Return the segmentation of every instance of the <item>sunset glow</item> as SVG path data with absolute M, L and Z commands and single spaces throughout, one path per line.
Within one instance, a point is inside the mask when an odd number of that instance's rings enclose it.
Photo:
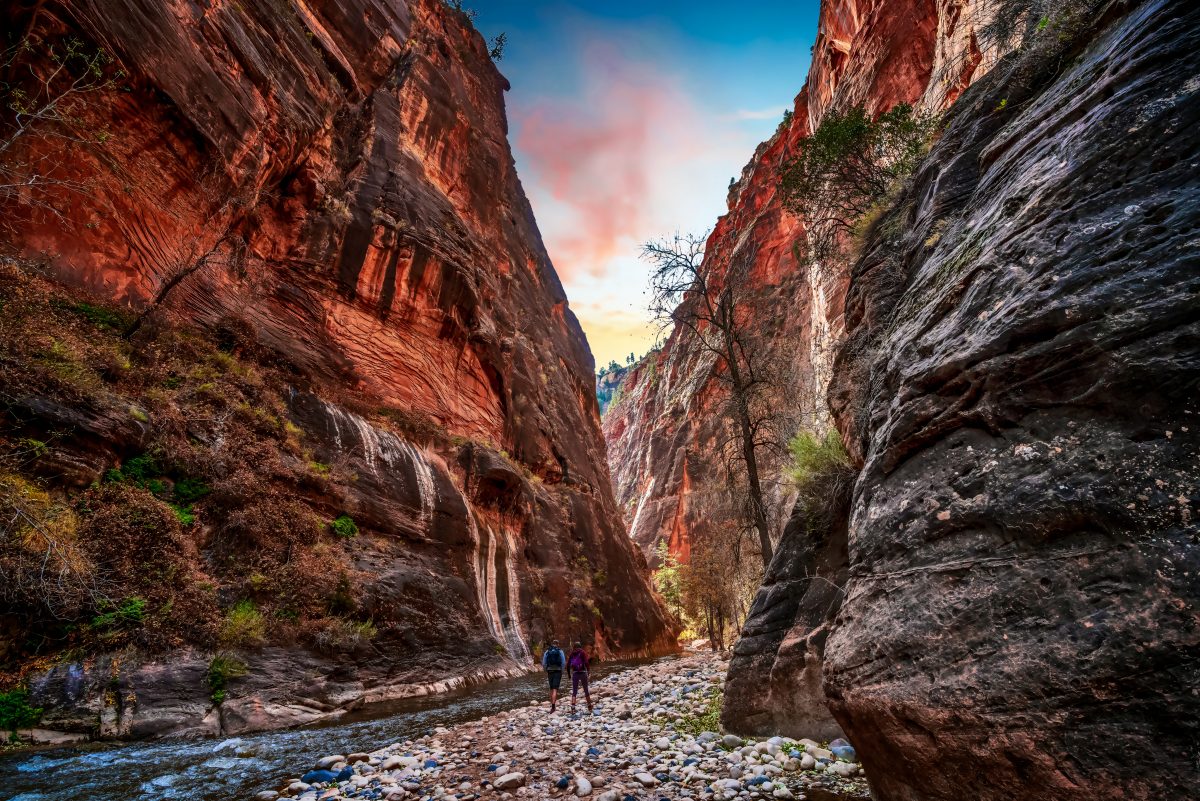
M 728 6 L 653 4 L 579 2 L 570 4 L 500 2 L 480 5 L 477 25 L 486 36 L 505 31 L 509 43 L 499 67 L 513 85 L 507 98 L 513 145 L 520 174 L 548 249 L 599 366 L 651 348 L 659 331 L 646 313 L 645 268 L 636 256 L 642 241 L 678 231 L 703 232 L 724 212 L 729 182 L 749 160 L 757 144 L 772 134 L 806 72 L 815 11 L 798 12 L 793 4 L 762 3 L 730 20 Z M 769 20 L 785 14 L 804 25 L 773 26 Z M 778 38 L 762 36 L 778 29 Z

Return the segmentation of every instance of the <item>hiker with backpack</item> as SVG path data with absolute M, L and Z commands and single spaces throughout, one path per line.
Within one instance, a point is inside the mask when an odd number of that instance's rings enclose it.
M 556 702 L 563 671 L 566 665 L 566 659 L 557 639 L 553 639 L 550 646 L 542 656 L 542 667 L 546 671 L 549 683 L 550 691 L 551 712 L 556 711 Z
M 588 681 L 590 658 L 580 642 L 576 641 L 567 662 L 567 667 L 571 681 L 572 690 L 571 703 L 571 713 L 575 714 L 577 694 L 581 685 L 585 696 L 589 714 L 593 713 L 593 707 L 590 697 Z

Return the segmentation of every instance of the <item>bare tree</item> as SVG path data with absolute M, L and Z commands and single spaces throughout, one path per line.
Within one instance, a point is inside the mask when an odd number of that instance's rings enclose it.
M 0 52 L 0 203 L 20 202 L 63 219 L 62 210 L 51 200 L 54 190 L 85 192 L 88 186 L 70 176 L 72 172 L 65 164 L 65 148 L 49 146 L 42 153 L 34 144 L 39 140 L 97 146 L 103 145 L 111 136 L 107 130 L 88 130 L 84 115 L 89 100 L 116 86 L 124 73 L 104 50 L 92 49 L 74 36 L 53 43 L 26 37 L 18 43 Z
M 754 260 L 747 253 L 736 259 L 719 275 L 703 266 L 706 236 L 676 234 L 673 238 L 645 243 L 641 255 L 651 266 L 651 313 L 666 327 L 673 326 L 689 332 L 700 346 L 715 357 L 714 374 L 728 387 L 731 429 L 736 447 L 732 450 L 745 478 L 747 504 L 746 517 L 757 533 L 764 567 L 769 565 L 773 552 L 759 466 L 758 447 L 768 434 L 769 418 L 754 411 L 768 384 L 747 310 L 749 264 Z

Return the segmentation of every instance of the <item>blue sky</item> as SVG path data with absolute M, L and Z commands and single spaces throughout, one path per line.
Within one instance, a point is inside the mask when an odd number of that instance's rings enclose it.
M 639 356 L 653 344 L 656 332 L 646 314 L 646 270 L 636 256 L 641 241 L 679 231 L 703 232 L 724 212 L 728 184 L 750 158 L 756 145 L 770 136 L 804 82 L 817 23 L 818 1 L 726 3 L 470 0 L 465 4 L 477 10 L 476 26 L 488 38 L 505 31 L 508 44 L 499 67 L 513 86 L 507 96 L 510 135 L 520 174 L 555 266 L 586 332 L 598 366 L 636 351 Z

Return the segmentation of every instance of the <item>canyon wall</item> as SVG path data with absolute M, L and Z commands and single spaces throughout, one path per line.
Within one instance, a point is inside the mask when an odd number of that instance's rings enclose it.
M 21 615 L 4 620 L 6 667 L 17 663 L 54 726 L 114 736 L 241 731 L 324 718 L 352 706 L 463 680 L 525 669 L 535 646 L 551 634 L 591 641 L 604 658 L 674 649 L 674 625 L 647 586 L 645 561 L 628 540 L 613 499 L 599 426 L 592 357 L 539 237 L 509 151 L 503 97 L 507 85 L 466 17 L 437 0 L 205 4 L 77 1 L 11 8 L 10 20 L 35 74 L 48 75 L 66 41 L 78 39 L 83 53 L 108 53 L 100 87 L 80 99 L 57 128 L 33 129 L 4 154 L 10 165 L 36 165 L 54 180 L 3 196 L 9 291 L 28 306 L 6 342 L 5 429 L 7 488 L 33 486 L 89 526 L 98 508 L 76 500 L 90 492 L 103 509 L 134 501 L 151 510 L 181 499 L 185 478 L 213 489 L 164 524 L 184 558 L 156 609 L 157 588 L 111 581 L 109 600 L 138 591 L 149 621 L 171 634 L 152 648 L 126 630 L 105 643 L 86 625 L 32 656 L 21 650 Z M 211 658 L 240 604 L 252 603 L 267 621 L 262 646 L 233 648 L 248 671 L 210 698 Z M 331 654 L 325 635 L 333 624 L 357 626 L 359 646 Z M 185 594 L 217 620 L 170 628 Z M 285 599 L 295 585 L 331 585 L 307 607 Z M 73 645 L 48 672 L 46 650 Z M 16 459 L 20 442 L 41 442 L 29 459 Z M 115 335 L 99 307 L 124 320 Z M 93 363 L 103 349 L 120 370 Z M 352 521 L 313 529 L 311 519 Z
M 842 430 L 864 461 L 850 506 L 848 593 L 826 647 L 825 684 L 832 710 L 859 750 L 874 790 L 884 799 L 1148 799 L 1193 797 L 1200 784 L 1197 678 L 1200 529 L 1194 512 L 1200 496 L 1196 390 L 1200 369 L 1199 175 L 1194 164 L 1200 138 L 1200 12 L 1193 3 L 1153 1 L 1069 6 L 959 98 L 943 135 L 888 216 L 879 221 L 851 272 L 845 318 L 848 339 L 835 365 L 832 404 Z M 1152 753 L 1153 759 L 1127 759 L 1121 753 Z
M 1190 797 L 1200 785 L 1196 759 L 1197 560 L 1195 386 L 1199 374 L 1195 233 L 1200 205 L 1195 171 L 1197 11 L 1186 3 L 865 3 L 824 1 L 812 68 L 789 124 L 760 147 L 730 193 L 730 209 L 709 240 L 705 268 L 720 273 L 737 258 L 750 259 L 758 297 L 752 313 L 807 380 L 798 421 L 803 428 L 837 427 L 860 474 L 814 521 L 811 510 L 796 504 L 733 652 L 722 721 L 737 732 L 851 737 L 879 799 L 1061 799 Z M 636 540 L 648 553 L 661 541 L 683 557 L 704 532 L 703 496 L 720 491 L 712 365 L 678 329 L 658 356 L 636 366 L 604 422 L 617 494 Z M 899 102 L 948 112 L 944 131 L 915 177 L 845 258 L 819 266 L 796 257 L 804 223 L 783 213 L 776 191 L 780 166 L 829 111 L 860 105 L 877 114 Z

